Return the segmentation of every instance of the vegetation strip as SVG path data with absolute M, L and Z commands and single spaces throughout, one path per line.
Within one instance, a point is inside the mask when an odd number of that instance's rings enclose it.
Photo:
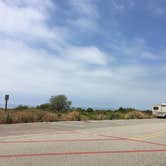
M 71 107 L 71 101 L 69 101 L 65 95 L 58 95 L 56 96 L 52 96 L 49 101 L 49 103 L 42 104 L 38 106 L 32 107 L 20 105 L 15 108 L 11 109 L 8 109 L 8 111 L 3 110 L 5 109 L 0 109 L 0 124 L 4 124 L 6 123 L 10 124 L 19 123 L 43 122 L 67 121 L 79 121 L 98 120 L 102 120 L 123 119 L 145 119 L 154 118 L 153 114 L 152 116 L 152 111 L 148 110 L 146 110 L 142 111 L 131 108 L 121 108 L 113 110 L 109 109 L 108 110 L 88 108 L 87 109 Z
M 11 158 L 26 157 L 37 157 L 44 156 L 42 157 L 47 156 L 60 156 L 75 155 L 88 155 L 103 154 L 113 154 L 128 153 L 147 153 L 162 152 L 166 152 L 166 149 L 154 149 L 150 150 L 125 150 L 109 151 L 102 151 L 86 152 L 63 152 L 47 153 L 31 154 L 12 154 L 4 155 L 0 155 L 0 158 Z

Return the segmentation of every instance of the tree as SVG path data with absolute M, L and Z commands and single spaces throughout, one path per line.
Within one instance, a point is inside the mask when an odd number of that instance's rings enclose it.
M 52 96 L 50 99 L 50 104 L 51 108 L 56 110 L 59 111 L 63 111 L 71 109 L 70 108 L 70 106 L 72 102 L 68 100 L 66 96 L 64 95 L 58 95 L 56 96 Z
M 86 112 L 87 111 L 88 112 L 92 112 L 95 111 L 91 108 L 87 108 Z

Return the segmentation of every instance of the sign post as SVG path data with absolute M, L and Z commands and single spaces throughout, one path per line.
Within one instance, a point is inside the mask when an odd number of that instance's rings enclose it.
M 8 105 L 9 95 L 7 95 L 9 94 L 5 95 L 5 111 L 7 111 L 8 107 Z

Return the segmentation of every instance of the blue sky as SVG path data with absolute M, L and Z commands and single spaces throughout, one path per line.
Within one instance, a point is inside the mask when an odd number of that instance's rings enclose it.
M 100 108 L 133 107 L 141 109 L 149 109 L 153 103 L 166 102 L 166 4 L 165 0 L 84 0 L 47 0 L 43 1 L 39 0 L 0 0 L 0 70 L 0 75 L 1 79 L 0 84 L 1 99 L 0 104 L 3 105 L 3 95 L 7 93 L 11 95 L 10 103 L 15 105 L 22 104 L 36 105 L 47 102 L 51 95 L 66 94 L 73 103 L 73 106 L 79 106 Z

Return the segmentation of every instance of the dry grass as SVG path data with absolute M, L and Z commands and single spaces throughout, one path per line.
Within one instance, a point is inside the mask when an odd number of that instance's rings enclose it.
M 63 113 L 61 117 L 61 120 L 66 121 L 77 121 L 81 120 L 80 117 L 80 112 L 74 111 L 71 112 Z
M 19 111 L 11 110 L 8 112 L 7 112 L 0 110 L 0 123 L 21 123 L 38 122 L 48 122 L 57 121 L 58 119 L 58 118 L 57 114 L 49 112 L 42 111 L 38 110 L 25 110 Z
M 0 123 L 6 123 L 7 116 L 6 115 L 4 111 L 2 110 L 0 110 Z
M 129 112 L 126 114 L 124 116 L 125 119 L 141 119 L 145 118 L 145 114 L 141 112 L 140 112 L 132 111 L 134 112 Z
M 7 112 L 0 110 L 0 122 L 1 124 L 8 123 L 20 123 L 39 122 L 44 122 L 63 121 L 77 121 L 84 120 L 82 121 L 91 120 L 97 120 L 116 119 L 138 119 L 153 118 L 153 116 L 144 112 L 137 111 L 123 112 L 124 113 L 118 112 L 109 111 L 105 112 L 86 112 L 78 111 L 58 112 L 52 112 L 44 111 L 36 109 L 27 109 L 25 110 L 10 110 Z
M 124 115 L 124 119 L 143 119 L 152 118 L 152 116 L 150 116 L 142 112 L 136 111 L 132 111 L 134 112 L 128 112 L 128 113 Z
M 99 113 L 101 114 L 97 114 L 96 116 L 96 120 L 103 120 L 107 119 L 107 116 L 103 114 Z

